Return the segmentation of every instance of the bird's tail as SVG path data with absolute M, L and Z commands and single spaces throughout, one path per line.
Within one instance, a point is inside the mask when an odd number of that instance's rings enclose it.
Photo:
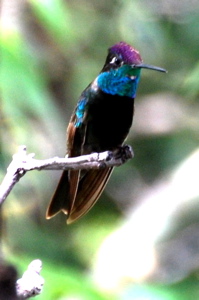
M 70 185 L 68 175 L 68 171 L 65 171 L 63 172 L 58 185 L 55 192 L 47 209 L 46 214 L 46 218 L 49 219 L 61 211 L 62 211 L 67 215 L 68 215 L 70 203 Z

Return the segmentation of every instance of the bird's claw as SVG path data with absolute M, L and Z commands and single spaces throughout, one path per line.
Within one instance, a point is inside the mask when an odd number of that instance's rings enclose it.
M 134 157 L 134 153 L 132 147 L 128 145 L 124 145 L 119 147 L 113 151 L 109 151 L 108 154 L 108 155 L 106 160 L 109 161 L 113 159 L 117 159 L 115 160 L 121 159 L 122 163 L 124 163 L 129 159 L 133 158 Z
M 121 159 L 123 163 L 127 161 L 127 160 L 132 158 L 134 157 L 134 153 L 132 147 L 128 145 L 124 145 L 122 146 L 117 148 L 113 153 L 114 157 L 117 159 Z

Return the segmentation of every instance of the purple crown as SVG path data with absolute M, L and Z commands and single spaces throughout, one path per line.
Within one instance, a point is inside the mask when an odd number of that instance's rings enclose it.
M 120 42 L 114 45 L 110 48 L 109 47 L 109 52 L 114 53 L 115 53 L 122 56 L 123 61 L 127 64 L 138 64 L 142 63 L 142 59 L 138 51 L 134 48 L 128 44 L 124 42 Z

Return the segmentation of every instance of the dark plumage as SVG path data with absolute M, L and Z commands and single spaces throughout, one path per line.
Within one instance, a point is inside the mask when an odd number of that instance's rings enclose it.
M 134 100 L 140 76 L 141 68 L 153 69 L 158 71 L 165 72 L 164 69 L 143 64 L 139 52 L 129 45 L 123 42 L 120 42 L 110 48 L 108 54 L 105 64 L 100 73 L 97 77 L 82 93 L 69 123 L 67 131 L 67 153 L 69 157 L 73 157 L 94 152 L 99 152 L 109 150 L 114 150 L 121 146 L 126 138 L 132 124 L 134 109 Z M 48 208 L 46 216 L 50 218 L 62 210 L 67 216 L 67 223 L 71 223 L 85 214 L 96 202 L 104 189 L 112 171 L 112 168 L 99 169 L 101 170 L 64 171 L 54 195 Z

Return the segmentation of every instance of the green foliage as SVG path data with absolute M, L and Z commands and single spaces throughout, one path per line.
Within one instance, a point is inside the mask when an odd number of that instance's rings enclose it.
M 33 0 L 31 3 L 31 7 L 35 16 L 40 23 L 45 29 L 52 39 L 54 43 L 64 51 L 67 49 L 67 44 L 74 40 L 75 36 L 71 20 L 71 16 L 67 8 L 67 4 L 60 0 L 38 1 Z

